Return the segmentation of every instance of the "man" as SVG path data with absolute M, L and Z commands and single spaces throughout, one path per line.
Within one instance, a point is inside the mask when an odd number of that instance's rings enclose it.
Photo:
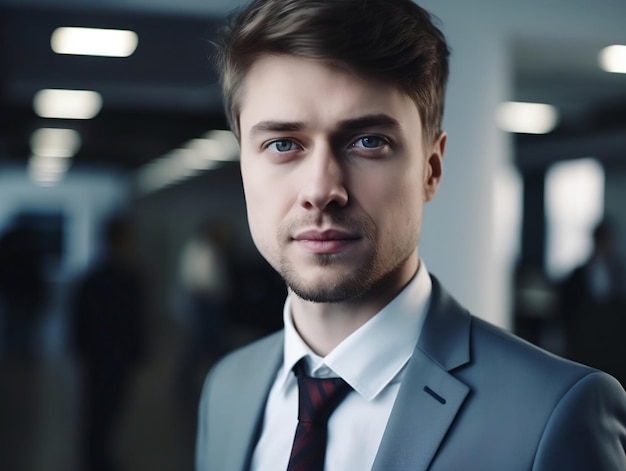
M 241 167 L 250 228 L 257 248 L 286 281 L 289 291 L 284 310 L 285 330 L 227 356 L 213 369 L 206 382 L 200 406 L 197 471 L 325 469 L 329 471 L 364 470 L 626 470 L 626 396 L 619 384 L 606 374 L 556 358 L 476 318 L 454 302 L 420 260 L 417 249 L 424 204 L 433 198 L 441 181 L 446 135 L 440 128 L 449 48 L 426 12 L 409 0 L 256 0 L 235 18 L 220 47 L 220 61 L 227 113 L 241 144 Z M 346 382 L 351 389 L 322 422 L 310 410 Z M 312 449 L 319 453 L 307 463 L 317 460 L 316 468 L 295 462 Z M 330 390 L 323 381 L 310 379 L 338 377 Z

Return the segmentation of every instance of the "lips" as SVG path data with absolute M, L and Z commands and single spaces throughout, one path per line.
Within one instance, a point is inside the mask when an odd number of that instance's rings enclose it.
M 313 230 L 309 230 L 298 233 L 293 237 L 294 242 L 306 250 L 315 254 L 330 254 L 342 252 L 353 246 L 360 238 L 359 235 L 346 231 L 335 229 L 323 230 L 325 231 Z

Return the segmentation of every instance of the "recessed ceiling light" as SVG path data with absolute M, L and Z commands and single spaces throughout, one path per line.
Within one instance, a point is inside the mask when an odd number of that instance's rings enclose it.
M 62 159 L 36 156 L 32 156 L 29 162 L 29 166 L 40 173 L 46 173 L 44 174 L 54 175 L 66 172 L 69 167 L 70 163 L 70 159 Z
M 71 119 L 90 119 L 96 116 L 102 107 L 102 98 L 100 94 L 94 91 L 79 90 L 45 89 L 39 91 L 35 96 L 33 102 L 33 106 L 36 113 L 41 117 L 48 118 Z
M 48 128 L 40 128 L 33 132 L 30 142 L 32 154 L 39 157 L 66 158 L 75 155 L 79 148 L 81 143 L 80 135 L 77 131 L 70 129 Z
M 600 52 L 599 57 L 600 66 L 607 72 L 626 74 L 626 45 L 614 45 L 603 48 Z
M 203 137 L 191 139 L 183 147 L 172 150 L 160 158 L 145 165 L 138 170 L 136 180 L 139 190 L 143 193 L 148 193 L 162 188 L 190 177 L 204 171 L 218 168 L 228 161 L 239 160 L 239 143 L 231 131 L 216 130 L 206 133 Z
M 32 181 L 39 185 L 48 186 L 55 184 L 64 178 L 69 167 L 69 159 L 50 158 L 46 157 L 33 156 L 29 161 L 28 169 L 28 173 Z
M 231 131 L 219 130 L 213 130 L 206 133 L 202 138 L 206 141 L 212 142 L 213 148 L 217 150 L 211 157 L 214 160 L 227 162 L 228 161 L 235 161 L 239 160 L 240 149 L 238 140 Z
M 219 166 L 219 162 L 212 158 L 210 154 L 205 153 L 201 151 L 202 149 L 206 150 L 210 150 L 210 141 L 198 139 L 191 141 L 192 145 L 189 147 L 177 149 L 168 154 L 170 158 L 179 161 L 183 168 L 191 170 L 208 170 Z M 198 144 L 197 148 L 194 144 Z
M 135 50 L 138 43 L 138 37 L 135 32 L 126 30 L 107 29 L 76 27 L 60 27 L 55 30 L 51 37 L 51 46 L 54 52 L 61 54 L 84 55 L 114 57 L 129 57 Z
M 552 105 L 537 103 L 507 102 L 499 104 L 497 111 L 496 116 L 497 125 L 503 130 L 514 133 L 543 134 L 550 132 L 555 128 L 558 121 L 558 114 L 556 108 Z
M 216 141 L 212 139 L 200 138 L 195 138 L 185 144 L 184 148 L 190 151 L 200 159 L 208 162 L 217 160 L 222 150 L 220 144 Z

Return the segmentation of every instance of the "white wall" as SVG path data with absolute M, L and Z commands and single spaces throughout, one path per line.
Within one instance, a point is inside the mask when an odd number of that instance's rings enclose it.
M 510 190 L 510 185 L 502 186 L 502 182 L 514 181 L 508 136 L 496 129 L 493 118 L 495 106 L 510 96 L 511 66 L 508 61 L 508 43 L 479 9 L 468 11 L 465 6 L 462 13 L 455 1 L 446 3 L 431 1 L 422 4 L 441 19 L 441 27 L 452 49 L 450 77 L 444 119 L 444 128 L 448 133 L 448 145 L 444 162 L 444 176 L 441 190 L 433 202 L 428 205 L 420 248 L 421 255 L 429 268 L 444 284 L 458 300 L 475 314 L 506 327 L 510 325 L 509 301 L 510 297 L 510 277 L 514 245 L 508 248 L 502 239 L 496 240 L 496 234 L 507 235 L 496 216 L 507 210 L 494 204 L 498 197 L 496 192 Z M 510 211 L 519 214 L 516 195 L 519 189 L 513 186 L 513 202 Z M 502 174 L 509 176 L 496 187 L 496 179 Z

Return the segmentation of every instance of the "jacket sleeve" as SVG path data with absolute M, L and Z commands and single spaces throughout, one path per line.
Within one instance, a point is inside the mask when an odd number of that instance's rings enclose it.
M 532 470 L 539 471 L 566 470 L 571 471 L 611 471 L 626 470 L 626 393 L 617 380 L 603 372 L 593 372 L 582 378 L 569 389 L 557 404 L 544 430 L 537 452 Z

